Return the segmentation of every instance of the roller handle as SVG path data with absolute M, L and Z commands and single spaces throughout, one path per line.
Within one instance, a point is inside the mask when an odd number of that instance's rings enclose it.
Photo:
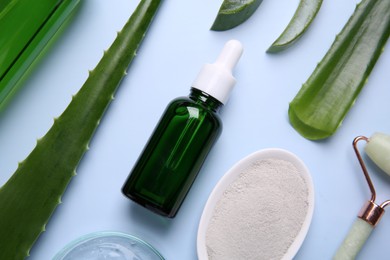
M 336 260 L 351 260 L 355 259 L 373 230 L 374 226 L 363 220 L 358 217 L 352 226 L 343 242 L 340 246 L 333 259 Z

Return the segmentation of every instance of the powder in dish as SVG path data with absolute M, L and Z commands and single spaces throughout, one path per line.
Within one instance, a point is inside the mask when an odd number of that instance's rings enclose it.
M 206 232 L 206 244 L 209 260 L 230 259 L 268 259 L 282 259 L 297 236 L 301 229 L 309 208 L 309 192 L 307 183 L 295 166 L 289 161 L 277 159 L 265 159 L 253 163 L 247 168 L 230 184 L 216 204 L 214 211 Z

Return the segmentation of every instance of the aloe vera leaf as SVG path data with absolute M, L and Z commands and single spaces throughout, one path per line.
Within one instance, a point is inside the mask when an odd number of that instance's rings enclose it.
M 262 2 L 262 0 L 224 0 L 219 10 L 216 18 L 210 30 L 218 31 L 222 31 L 231 29 L 241 24 L 247 20 L 256 10 Z
M 303 35 L 303 34 L 308 28 L 316 16 L 322 4 L 322 0 L 301 0 L 298 7 L 289 23 L 285 29 L 277 39 L 273 43 L 267 50 L 268 53 L 273 53 L 278 52 L 284 50 L 290 46 Z
M 23 259 L 28 253 L 33 244 L 39 235 L 45 228 L 47 222 L 58 204 L 63 193 L 72 177 L 78 164 L 86 150 L 91 138 L 111 100 L 118 86 L 134 56 L 162 0 L 142 0 L 128 21 L 111 46 L 106 52 L 77 94 L 72 99 L 69 105 L 42 139 L 38 140 L 37 145 L 26 159 L 20 163 L 17 170 L 0 190 L 0 243 L 1 247 L 0 254 L 0 259 Z
M 303 136 L 308 139 L 318 140 L 326 138 L 335 133 L 358 96 L 375 64 L 382 52 L 390 34 L 390 0 L 363 0 L 357 6 L 354 12 L 322 60 L 294 98 L 290 104 L 288 113 L 291 125 Z
M 50 16 L 51 13 L 55 10 L 58 3 L 54 1 L 47 0 L 36 8 L 32 8 L 33 6 L 26 0 L 15 0 L 9 2 L 5 7 L 4 5 L 0 13 L 0 33 L 2 36 L 0 42 L 0 49 L 1 53 L 0 58 L 0 76 L 1 78 L 18 56 L 28 44 L 40 28 Z
M 11 1 L 3 1 L 0 5 L 0 40 L 0 110 L 5 107 L 6 103 L 19 87 L 26 76 L 33 66 L 32 65 L 48 46 L 53 42 L 54 38 L 80 2 L 80 0 L 64 0 L 60 1 L 44 0 L 39 1 L 39 4 L 29 0 L 15 0 Z

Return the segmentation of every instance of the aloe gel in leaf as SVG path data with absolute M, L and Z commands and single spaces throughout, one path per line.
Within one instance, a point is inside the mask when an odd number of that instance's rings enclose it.
M 315 140 L 326 138 L 333 135 L 354 103 L 385 46 L 390 34 L 390 0 L 364 0 L 357 5 L 353 14 L 336 39 L 324 57 L 290 104 L 288 113 L 291 125 L 305 138 Z
M 30 249 L 40 234 L 45 230 L 45 226 L 60 201 L 61 197 L 70 181 L 75 174 L 76 168 L 87 149 L 88 145 L 116 90 L 145 35 L 160 5 L 161 0 L 141 0 L 134 12 L 95 68 L 90 74 L 86 81 L 65 110 L 55 121 L 53 125 L 43 138 L 38 141 L 36 146 L 26 159 L 20 163 L 16 171 L 0 190 L 0 259 L 24 259 L 29 253 Z
M 37 1 L 29 0 L 13 0 L 11 1 L 2 1 L 0 4 L 0 97 L 0 109 L 4 106 L 6 102 L 12 95 L 20 84 L 21 79 L 29 69 L 34 61 L 43 51 L 53 37 L 67 20 L 80 2 L 80 0 L 63 0 L 59 1 L 47 0 L 41 0 Z

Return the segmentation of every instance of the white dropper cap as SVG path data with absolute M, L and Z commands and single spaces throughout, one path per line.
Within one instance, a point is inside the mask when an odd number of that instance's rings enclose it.
M 205 64 L 198 75 L 193 84 L 192 87 L 202 91 L 208 94 L 218 100 L 224 105 L 227 101 L 231 91 L 235 85 L 236 81 L 232 74 L 233 69 L 242 55 L 243 49 L 242 45 L 239 41 L 235 40 L 229 40 L 225 45 L 222 51 L 214 64 Z

